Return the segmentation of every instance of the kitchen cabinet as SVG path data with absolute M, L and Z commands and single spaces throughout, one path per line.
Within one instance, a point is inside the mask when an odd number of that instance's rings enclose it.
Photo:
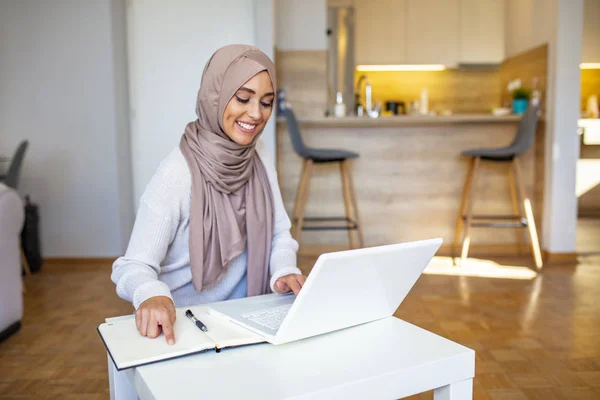
M 357 64 L 407 64 L 406 53 L 406 38 L 405 34 L 406 0 L 356 0 L 355 7 L 355 59 Z
M 453 68 L 459 64 L 496 64 L 504 61 L 504 30 L 505 2 L 498 0 L 356 0 L 355 5 L 356 34 L 355 39 L 355 56 L 357 64 L 443 64 Z M 593 27 L 599 29 L 600 22 Z
M 582 55 L 582 62 L 587 63 L 600 63 L 600 0 L 584 0 L 584 21 L 583 32 Z
M 459 19 L 459 0 L 407 0 L 406 19 L 406 54 L 407 62 L 411 64 L 443 64 L 447 66 L 454 66 L 458 63 Z
M 504 44 L 504 25 L 505 2 L 496 0 L 460 0 L 460 21 L 459 44 L 459 63 L 468 64 L 497 64 L 503 62 L 505 53 Z

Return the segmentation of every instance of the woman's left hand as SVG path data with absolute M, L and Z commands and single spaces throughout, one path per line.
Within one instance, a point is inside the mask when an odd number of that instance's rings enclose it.
M 274 286 L 276 293 L 283 294 L 292 290 L 296 296 L 306 281 L 306 277 L 300 274 L 290 274 L 281 277 L 275 282 Z

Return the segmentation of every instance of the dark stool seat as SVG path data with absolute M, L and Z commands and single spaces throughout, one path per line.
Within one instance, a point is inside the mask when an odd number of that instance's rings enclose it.
M 286 119 L 290 136 L 294 150 L 304 161 L 296 195 L 292 217 L 292 233 L 295 239 L 300 243 L 301 234 L 302 230 L 347 230 L 351 249 L 355 248 L 353 232 L 357 233 L 360 248 L 364 246 L 364 241 L 360 222 L 353 181 L 347 165 L 348 160 L 360 157 L 358 153 L 341 149 L 320 149 L 307 147 L 302 139 L 298 124 L 292 109 L 288 107 L 283 113 Z M 325 217 L 313 218 L 304 216 L 312 174 L 314 164 L 339 162 L 345 209 L 345 217 Z M 331 225 L 324 225 L 328 223 L 336 223 Z
M 330 149 L 323 149 L 307 148 L 307 155 L 302 158 L 307 158 L 312 159 L 315 163 L 338 162 L 343 161 L 347 159 L 358 158 L 360 154 L 353 152 L 344 150 Z
M 464 151 L 460 154 L 471 158 L 468 173 L 463 189 L 463 194 L 460 207 L 453 246 L 453 251 L 457 246 L 465 224 L 465 230 L 462 242 L 461 262 L 467 258 L 470 243 L 471 227 L 490 227 L 527 228 L 529 232 L 534 259 L 537 269 L 542 268 L 542 261 L 537 232 L 530 200 L 526 195 L 517 157 L 526 152 L 530 147 L 535 136 L 538 116 L 538 106 L 530 106 L 521 119 L 515 138 L 508 146 L 500 148 L 488 148 L 472 149 Z M 478 215 L 472 215 L 473 193 L 477 174 L 481 161 L 504 162 L 509 163 L 509 181 L 514 215 L 503 216 L 497 215 L 482 216 Z M 520 232 L 520 243 L 524 241 L 522 232 Z
M 469 157 L 479 157 L 485 160 L 492 161 L 511 161 L 515 157 L 515 153 L 514 149 L 509 146 L 503 148 L 485 149 L 487 148 L 478 149 L 474 149 L 463 151 L 461 155 Z

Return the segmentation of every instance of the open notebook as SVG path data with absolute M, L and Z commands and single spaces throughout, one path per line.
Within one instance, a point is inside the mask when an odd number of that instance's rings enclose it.
M 215 314 L 210 314 L 208 307 L 204 306 L 176 308 L 177 315 L 174 329 L 176 342 L 172 347 L 167 344 L 163 334 L 153 339 L 141 336 L 136 327 L 134 316 L 101 324 L 97 329 L 117 369 L 121 370 L 188 355 L 208 351 L 220 351 L 221 349 L 265 342 L 264 338 Z M 191 310 L 197 318 L 206 325 L 208 332 L 203 332 L 189 319 L 184 315 L 187 309 Z

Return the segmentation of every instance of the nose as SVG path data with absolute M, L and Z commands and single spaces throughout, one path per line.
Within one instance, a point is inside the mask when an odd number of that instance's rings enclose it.
M 251 104 L 250 104 L 247 112 L 249 117 L 253 119 L 253 120 L 257 120 L 261 117 L 260 106 L 260 101 L 255 101 L 257 102 L 251 102 Z

